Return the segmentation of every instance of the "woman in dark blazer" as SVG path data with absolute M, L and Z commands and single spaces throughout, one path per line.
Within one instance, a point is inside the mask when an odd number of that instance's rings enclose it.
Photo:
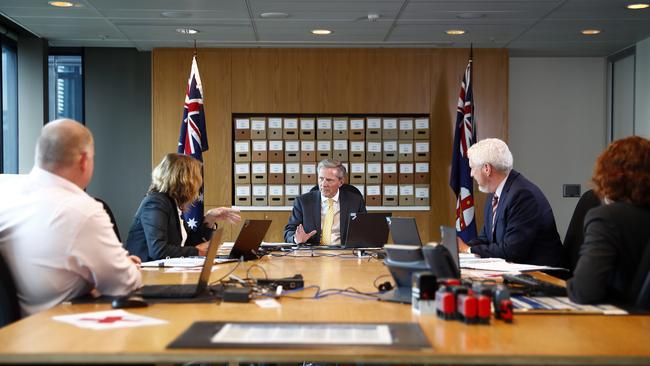
M 204 216 L 204 221 L 197 231 L 192 231 L 182 219 L 181 214 L 198 196 L 202 182 L 201 171 L 201 162 L 187 155 L 172 153 L 165 156 L 159 165 L 152 171 L 152 182 L 148 192 L 138 208 L 129 232 L 125 247 L 133 255 L 140 257 L 142 261 L 147 261 L 175 257 L 203 255 L 207 254 L 208 242 L 216 228 L 216 220 L 238 221 L 240 217 L 235 210 L 228 208 L 217 208 L 207 211 Z
M 570 299 L 579 303 L 613 303 L 625 305 L 633 305 L 640 291 L 639 280 L 645 279 L 648 274 L 648 264 L 641 263 L 644 253 L 649 250 L 650 236 L 650 140 L 635 136 L 613 142 L 598 158 L 593 173 L 594 190 L 605 204 L 590 210 L 585 217 L 584 226 L 584 239 L 573 277 L 566 283 Z

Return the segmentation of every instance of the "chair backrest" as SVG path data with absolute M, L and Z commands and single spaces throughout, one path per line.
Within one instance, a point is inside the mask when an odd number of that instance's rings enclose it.
M 563 245 L 568 268 L 572 273 L 577 263 L 579 256 L 579 251 L 584 239 L 584 220 L 586 215 L 589 210 L 600 205 L 602 203 L 593 190 L 588 190 L 582 195 L 577 204 L 569 224 Z
M 14 280 L 9 268 L 1 254 L 0 256 L 0 327 L 2 327 L 19 319 L 20 319 L 20 309 Z
M 636 275 L 632 283 L 632 291 L 636 294 L 635 307 L 641 309 L 650 311 L 650 239 L 647 244 L 643 255 L 639 263 L 639 267 L 637 269 Z
M 113 226 L 114 231 L 119 241 L 121 242 L 121 237 L 119 231 L 113 212 L 105 201 L 99 198 L 95 197 L 94 199 L 99 202 L 102 203 L 104 209 L 107 213 Z

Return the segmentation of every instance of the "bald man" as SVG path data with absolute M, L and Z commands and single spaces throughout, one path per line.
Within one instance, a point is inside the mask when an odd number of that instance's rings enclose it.
M 94 147 L 92 135 L 88 129 L 76 121 L 64 119 L 51 122 L 43 127 L 36 148 L 35 165 L 29 174 L 0 187 L 0 251 L 15 279 L 22 315 L 28 315 L 50 308 L 62 302 L 87 293 L 94 289 L 105 295 L 115 296 L 126 294 L 141 286 L 141 275 L 138 268 L 139 258 L 128 255 L 115 235 L 109 218 L 101 204 L 84 192 L 92 177 L 94 166 Z

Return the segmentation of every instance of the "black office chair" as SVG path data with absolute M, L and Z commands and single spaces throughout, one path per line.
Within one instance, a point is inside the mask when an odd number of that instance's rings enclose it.
M 573 273 L 579 257 L 580 246 L 582 245 L 584 238 L 584 220 L 586 215 L 589 210 L 600 205 L 601 201 L 600 200 L 593 190 L 587 190 L 580 198 L 575 208 L 567 230 L 563 245 L 568 268 L 572 274 Z
M 635 307 L 639 309 L 650 311 L 650 240 L 649 240 L 638 267 L 635 278 L 632 283 L 632 291 L 638 294 L 636 296 Z
M 9 268 L 1 254 L 0 257 L 0 328 L 20 319 L 20 310 L 17 293 L 14 280 Z
M 116 221 L 112 211 L 106 202 L 100 198 L 94 197 L 95 200 L 101 203 L 102 203 L 104 209 L 107 213 L 113 226 L 114 231 L 119 241 L 122 242 L 118 227 L 116 223 Z

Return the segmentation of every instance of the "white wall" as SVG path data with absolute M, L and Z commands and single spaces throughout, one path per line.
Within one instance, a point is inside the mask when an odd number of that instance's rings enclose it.
M 560 235 L 563 239 L 578 198 L 562 198 L 562 184 L 581 184 L 583 192 L 590 188 L 589 183 L 595 159 L 606 145 L 606 58 L 511 58 L 509 74 L 509 145 L 514 156 L 514 167 L 540 187 L 552 206 Z
M 650 138 L 650 37 L 636 44 L 635 90 L 635 134 L 643 137 Z

